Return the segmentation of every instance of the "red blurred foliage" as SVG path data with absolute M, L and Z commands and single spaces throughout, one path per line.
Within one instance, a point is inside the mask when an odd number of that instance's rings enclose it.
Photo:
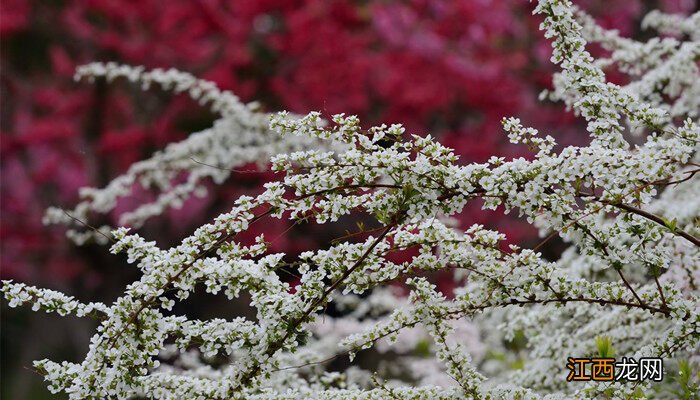
M 140 64 L 149 67 L 175 67 L 214 81 L 247 100 L 259 100 L 271 109 L 357 113 L 366 124 L 403 122 L 412 133 L 431 133 L 462 155 L 464 161 L 483 161 L 492 155 L 513 156 L 527 155 L 524 148 L 506 146 L 499 121 L 510 114 L 555 135 L 563 145 L 587 140 L 575 119 L 557 106 L 537 105 L 537 93 L 550 83 L 549 46 L 537 33 L 538 21 L 530 15 L 532 4 L 524 0 L 418 0 L 399 2 L 328 1 L 125 0 L 3 0 L 0 13 L 2 104 L 0 130 L 2 213 L 0 229 L 2 277 L 29 281 L 71 280 L 92 269 L 63 238 L 61 229 L 41 226 L 41 217 L 46 206 L 74 204 L 79 186 L 101 186 L 131 163 L 212 120 L 209 114 L 193 112 L 193 103 L 153 92 L 139 94 L 121 84 L 92 86 L 71 82 L 75 66 L 95 60 Z M 600 18 L 602 25 L 619 29 L 624 34 L 635 34 L 640 16 L 653 6 L 674 12 L 687 11 L 695 2 L 681 0 L 608 2 L 601 0 L 586 0 L 578 3 Z M 470 207 L 461 215 L 463 225 L 480 222 L 509 234 L 510 240 L 520 242 L 534 235 L 522 224 Z M 200 221 L 217 200 L 212 197 L 171 213 L 170 221 Z M 281 237 L 275 247 L 296 251 L 300 241 Z M 237 189 L 220 190 L 218 200 L 229 204 Z M 285 227 L 268 227 L 270 238 L 284 235 Z M 181 224 L 170 224 L 173 238 L 183 233 Z

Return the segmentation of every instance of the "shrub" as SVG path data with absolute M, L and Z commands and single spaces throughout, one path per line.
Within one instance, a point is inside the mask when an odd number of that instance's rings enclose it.
M 554 88 L 542 96 L 562 102 L 585 120 L 591 139 L 589 146 L 560 148 L 553 137 L 543 135 L 512 117 L 501 122 L 511 142 L 526 144 L 533 152 L 531 159 L 493 157 L 483 163 L 460 164 L 454 152 L 429 136 L 408 135 L 400 124 L 362 129 L 358 117 L 336 114 L 327 122 L 319 112 L 300 117 L 286 112 L 269 115 L 210 83 L 174 70 L 152 70 L 109 64 L 90 64 L 79 69 L 78 78 L 124 77 L 134 82 L 186 92 L 221 115 L 212 128 L 171 145 L 147 160 L 138 162 L 103 189 L 82 189 L 82 201 L 72 210 L 49 209 L 45 222 L 70 224 L 69 237 L 79 243 L 92 239 L 111 244 L 112 253 L 123 253 L 142 273 L 113 304 L 85 303 L 62 293 L 5 280 L 2 289 L 11 307 L 30 303 L 33 309 L 95 318 L 100 324 L 82 363 L 37 361 L 34 366 L 45 375 L 51 391 L 68 393 L 71 398 L 280 398 L 502 398 L 635 397 L 674 390 L 697 396 L 697 386 L 681 379 L 661 387 L 644 382 L 566 382 L 566 357 L 610 356 L 684 358 L 697 355 L 700 336 L 699 292 L 700 250 L 700 155 L 699 100 L 700 12 L 687 18 L 651 12 L 642 23 L 664 36 L 639 43 L 602 28 L 567 0 L 540 0 L 534 12 L 545 16 L 541 28 L 553 46 L 552 62 L 562 69 L 554 77 Z M 204 177 L 220 183 L 240 165 L 269 159 L 279 179 L 271 179 L 258 196 L 240 196 L 231 210 L 201 227 L 175 247 L 164 249 L 125 228 L 89 227 L 93 213 L 109 213 L 134 184 L 157 188 L 162 195 L 121 218 L 134 227 L 199 192 Z M 311 249 L 296 257 L 270 251 L 270 238 L 240 239 L 255 223 L 330 224 L 352 214 L 368 220 L 327 248 Z M 513 210 L 539 229 L 544 240 L 532 249 L 504 244 L 505 235 L 476 224 L 465 230 L 454 228 L 451 218 L 472 202 L 507 213 Z M 256 318 L 197 320 L 171 311 L 198 289 L 249 300 Z M 546 260 L 537 250 L 556 234 L 571 245 L 557 261 Z M 443 294 L 428 278 L 427 271 L 453 270 L 455 293 Z M 608 82 L 602 68 L 613 65 L 632 80 L 623 86 Z M 354 358 L 371 350 L 386 355 L 375 369 Z M 585 46 L 597 42 L 610 56 L 594 59 Z M 405 282 L 411 293 L 403 297 L 394 282 Z M 394 254 L 412 252 L 407 261 L 393 261 Z M 679 363 L 679 370 L 688 375 L 691 363 Z

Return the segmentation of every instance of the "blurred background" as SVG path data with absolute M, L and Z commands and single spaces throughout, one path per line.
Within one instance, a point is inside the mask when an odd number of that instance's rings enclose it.
M 109 180 L 163 146 L 209 126 L 215 117 L 185 97 L 152 90 L 145 92 L 124 83 L 76 83 L 71 79 L 76 66 L 93 61 L 111 61 L 153 67 L 174 67 L 216 82 L 221 88 L 230 89 L 246 101 L 258 100 L 266 110 L 358 114 L 366 127 L 376 123 L 403 123 L 412 134 L 431 134 L 461 155 L 461 162 L 485 161 L 490 155 L 531 157 L 526 148 L 508 145 L 499 123 L 503 116 L 514 116 L 556 138 L 561 145 L 585 143 L 588 139 L 579 122 L 560 105 L 537 103 L 537 94 L 551 84 L 550 46 L 538 33 L 539 20 L 531 16 L 532 4 L 525 0 L 304 1 L 150 0 L 1 0 L 0 5 L 0 277 L 64 291 L 86 301 L 112 302 L 137 275 L 137 270 L 99 246 L 75 247 L 66 240 L 61 227 L 45 227 L 40 222 L 46 206 L 74 206 L 80 186 L 104 186 Z M 94 329 L 92 322 L 35 313 L 27 309 L 9 309 L 3 301 L 0 334 L 0 397 L 7 399 L 62 398 L 50 394 L 31 366 L 34 359 L 81 360 Z M 232 204 L 239 195 L 257 192 L 266 175 L 235 175 L 222 187 L 213 189 L 207 198 L 190 201 L 184 207 L 152 220 L 140 233 L 168 247 Z M 638 29 L 641 17 L 650 9 L 687 13 L 698 7 L 694 0 L 575 0 L 605 27 L 618 29 L 624 35 L 644 39 L 646 34 Z M 506 233 L 509 241 L 526 245 L 537 242 L 536 232 L 520 220 L 479 210 L 478 204 L 460 214 L 461 226 L 479 223 Z M 311 231 L 275 240 L 275 250 L 295 253 L 327 243 L 328 239 Z M 212 296 L 190 303 L 198 317 L 227 316 L 229 304 Z M 275 238 L 285 229 L 270 224 L 259 229 Z M 125 209 L 152 194 L 142 193 L 118 206 Z M 554 242 L 544 252 L 554 258 L 562 247 Z M 622 78 L 611 71 L 610 80 L 620 82 Z

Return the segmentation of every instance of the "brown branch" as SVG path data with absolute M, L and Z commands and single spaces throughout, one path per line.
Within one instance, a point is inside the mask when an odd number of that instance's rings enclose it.
M 610 255 L 607 249 L 608 245 L 597 238 L 589 228 L 583 225 L 576 221 L 575 225 L 580 229 L 596 243 L 600 246 L 602 250 L 606 257 L 610 258 Z M 630 291 L 641 305 L 645 304 L 622 273 L 621 268 L 615 268 L 618 274 L 625 285 Z
M 448 316 L 475 311 L 480 311 L 489 308 L 504 307 L 512 305 L 521 306 L 531 304 L 539 304 L 560 303 L 565 304 L 569 302 L 583 302 L 591 304 L 597 304 L 601 306 L 621 306 L 631 308 L 638 308 L 655 313 L 659 313 L 667 317 L 671 315 L 669 310 L 646 305 L 643 306 L 639 304 L 620 300 L 612 300 L 585 298 L 570 298 L 561 298 L 525 300 L 511 300 L 504 302 L 487 305 L 480 304 L 472 306 L 466 310 L 462 309 L 448 312 L 442 316 Z M 371 340 L 369 340 L 352 349 L 347 350 L 322 360 L 304 363 L 299 365 L 284 367 L 269 371 L 272 373 L 282 371 L 320 364 L 331 361 L 355 351 L 359 348 L 362 348 L 368 344 L 376 341 L 396 333 L 402 329 L 414 326 L 421 321 L 416 321 L 391 330 Z M 688 336 L 689 334 L 683 335 Z
M 683 173 L 688 174 L 689 174 L 689 176 L 675 181 L 670 181 L 670 177 L 664 180 L 662 180 L 651 182 L 651 184 L 657 185 L 661 186 L 661 185 L 665 186 L 675 184 L 677 184 L 688 181 L 694 177 L 694 175 L 700 172 L 700 169 L 696 169 L 694 170 L 686 171 Z
M 65 210 L 61 210 L 63 213 L 74 221 L 93 231 L 98 234 L 104 237 L 109 241 L 113 243 L 115 242 L 115 239 L 106 235 L 98 229 L 92 226 L 86 222 L 72 215 L 66 211 Z
M 215 169 L 241 174 L 265 174 L 271 172 L 273 172 L 269 170 L 241 170 L 237 169 L 220 167 L 215 165 L 210 164 L 199 161 L 193 157 L 189 157 L 190 160 L 195 163 L 198 164 Z
M 358 184 L 354 184 L 352 185 L 347 185 L 325 189 L 318 191 L 304 194 L 300 196 L 297 200 L 303 199 L 324 194 L 338 190 L 368 188 L 366 189 L 377 188 L 390 188 L 399 189 L 404 187 L 399 185 L 385 184 L 366 184 L 362 185 Z M 294 189 L 293 187 L 290 188 Z
M 394 222 L 386 226 L 380 235 L 374 240 L 370 246 L 355 262 L 346 272 L 325 290 L 322 295 L 315 300 L 302 314 L 288 325 L 285 335 L 279 340 L 272 343 L 264 353 L 271 358 L 278 350 L 282 348 L 284 344 L 296 330 L 316 309 L 319 305 L 323 303 L 332 292 L 351 274 L 361 266 L 374 249 L 396 225 L 398 218 L 394 218 Z M 240 381 L 239 387 L 243 386 L 256 376 L 260 369 L 260 365 L 257 365 L 243 376 Z
M 198 254 L 193 260 L 182 267 L 176 274 L 172 276 L 163 284 L 159 288 L 160 291 L 164 290 L 197 262 L 219 247 L 228 240 L 236 236 L 238 232 L 225 235 L 214 243 L 210 248 Z M 157 299 L 157 295 L 143 300 L 138 309 L 132 313 L 126 324 L 118 331 L 116 335 L 111 338 L 109 342 L 111 348 L 131 324 L 136 322 L 140 313 Z M 252 218 L 249 224 L 251 224 L 268 215 L 274 210 L 270 209 L 261 214 Z
M 610 205 L 623 210 L 643 217 L 667 228 L 668 227 L 664 219 L 656 215 L 635 207 L 619 202 L 615 202 L 602 199 L 594 195 L 597 201 Z M 692 235 L 680 229 L 676 229 L 671 232 L 686 239 L 696 246 L 700 247 L 700 240 Z
M 645 305 L 645 304 L 638 295 L 631 285 L 624 276 L 620 268 L 615 268 L 622 281 L 624 282 L 625 286 L 629 289 L 640 304 L 641 305 Z
M 565 304 L 569 302 L 583 302 L 591 304 L 610 305 L 624 306 L 626 307 L 643 309 L 655 313 L 659 313 L 665 316 L 670 316 L 670 310 L 643 304 L 639 304 L 621 300 L 611 300 L 587 298 L 575 298 L 569 297 L 567 298 L 537 299 L 529 300 L 531 299 L 521 300 L 513 299 L 508 301 L 490 305 L 480 305 L 473 308 L 473 310 L 482 310 L 491 307 L 499 307 L 511 305 L 515 305 L 540 304 L 559 303 Z
M 668 309 L 667 303 L 661 286 L 657 276 L 655 274 L 654 276 L 654 280 L 656 284 L 662 303 L 664 308 Z

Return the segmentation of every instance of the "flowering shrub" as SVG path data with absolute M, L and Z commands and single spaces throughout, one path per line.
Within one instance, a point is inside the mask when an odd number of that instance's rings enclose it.
M 527 156 L 526 149 L 508 145 L 498 123 L 502 116 L 520 115 L 525 123 L 556 131 L 561 144 L 582 144 L 578 121 L 551 104 L 536 104 L 537 93 L 551 81 L 548 44 L 534 32 L 538 19 L 528 16 L 528 3 L 520 0 L 480 1 L 413 0 L 409 2 L 360 2 L 345 0 L 268 1 L 182 0 L 145 0 L 124 4 L 110 0 L 25 1 L 5 0 L 1 5 L 0 31 L 3 48 L 0 88 L 13 102 L 4 102 L 1 128 L 2 180 L 0 263 L 2 277 L 40 284 L 70 285 L 74 288 L 101 289 L 113 279 L 106 266 L 117 266 L 91 248 L 92 260 L 61 240 L 62 230 L 42 227 L 41 218 L 46 206 L 75 204 L 80 186 L 106 186 L 110 177 L 123 173 L 132 163 L 210 123 L 210 116 L 194 109 L 185 97 L 166 99 L 155 91 L 142 95 L 126 85 L 75 85 L 70 80 L 76 66 L 99 59 L 154 67 L 173 67 L 194 73 L 234 92 L 247 102 L 254 99 L 269 107 L 304 113 L 310 110 L 355 113 L 367 123 L 402 122 L 410 132 L 430 132 L 467 161 L 484 162 L 490 155 Z M 239 185 L 226 185 L 225 190 L 211 191 L 207 197 L 192 200 L 181 209 L 152 220 L 146 228 L 158 233 L 160 241 L 173 244 L 203 220 L 230 205 L 230 198 L 250 192 Z M 650 2 L 639 0 L 612 3 L 602 0 L 580 0 L 604 27 L 618 29 L 622 35 L 639 35 L 637 21 Z M 533 235 L 528 226 L 500 213 L 486 213 L 472 204 L 456 217 L 464 225 L 487 222 L 507 235 L 509 243 L 526 243 Z M 118 215 L 138 202 L 152 200 L 150 191 L 134 190 L 132 198 L 122 200 L 113 214 L 104 216 L 105 222 L 118 225 Z M 660 0 L 658 6 L 671 13 L 693 10 L 693 0 Z M 288 236 L 275 242 L 281 251 L 299 253 L 296 242 Z M 258 174 L 235 175 L 246 183 L 261 182 Z M 275 237 L 280 234 L 266 226 L 260 229 Z
M 36 361 L 52 392 L 64 392 L 74 399 L 116 397 L 250 399 L 317 398 L 538 398 L 663 396 L 665 391 L 696 397 L 699 387 L 687 377 L 658 386 L 643 382 L 566 382 L 563 365 L 567 356 L 614 355 L 689 359 L 666 367 L 689 374 L 697 366 L 700 337 L 700 187 L 696 176 L 700 169 L 699 93 L 700 12 L 686 18 L 654 12 L 642 24 L 661 32 L 661 37 L 640 43 L 603 28 L 567 0 L 539 0 L 534 12 L 542 15 L 544 36 L 552 41 L 552 62 L 561 68 L 544 97 L 562 102 L 584 120 L 591 139 L 589 146 L 559 148 L 554 138 L 523 125 L 518 118 L 504 118 L 501 123 L 511 142 L 526 144 L 534 153 L 529 159 L 492 157 L 487 162 L 460 164 L 454 152 L 429 136 L 407 135 L 403 125 L 380 125 L 363 130 L 357 117 L 337 114 L 328 122 L 315 112 L 302 117 L 285 112 L 270 115 L 203 80 L 186 73 L 95 63 L 79 68 L 77 78 L 119 78 L 187 93 L 222 116 L 211 127 L 135 164 L 103 189 L 81 189 L 81 200 L 73 210 L 49 209 L 44 222 L 71 224 L 68 236 L 79 244 L 91 239 L 110 244 L 142 273 L 113 304 L 85 303 L 59 292 L 4 280 L 2 290 L 11 307 L 28 304 L 34 309 L 96 319 L 100 324 L 82 363 Z M 122 223 L 136 226 L 201 192 L 204 178 L 220 182 L 242 165 L 269 160 L 278 179 L 269 179 L 260 195 L 239 197 L 234 206 L 171 248 L 162 248 L 125 228 L 90 227 L 94 215 L 112 212 L 135 185 L 156 189 L 161 195 L 120 216 Z M 297 257 L 273 251 L 265 235 L 243 240 L 256 223 L 328 224 L 358 213 L 369 221 L 325 248 L 308 250 Z M 544 241 L 531 249 L 505 244 L 505 235 L 477 224 L 461 231 L 452 219 L 474 201 L 488 209 L 516 212 L 539 229 Z M 172 310 L 201 289 L 251 301 L 255 318 L 195 320 Z M 537 250 L 556 235 L 571 245 L 555 263 L 545 259 Z M 449 296 L 439 291 L 426 272 L 452 270 L 455 288 Z M 623 85 L 608 82 L 602 68 L 616 66 L 631 82 Z M 384 355 L 380 366 L 367 366 L 360 357 L 369 350 Z M 593 58 L 586 44 L 598 43 L 610 56 Z M 411 291 L 403 297 L 393 282 L 405 282 Z M 396 261 L 395 254 L 411 254 L 406 260 Z M 601 335 L 613 338 L 614 349 Z

